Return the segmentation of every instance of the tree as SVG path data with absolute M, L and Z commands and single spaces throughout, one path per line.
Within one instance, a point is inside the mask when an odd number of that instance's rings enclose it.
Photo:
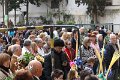
M 45 1 L 43 0 L 21 0 L 25 3 L 23 4 L 26 4 L 26 25 L 29 25 L 28 16 L 29 18 L 28 12 L 29 14 L 29 3 L 30 3 L 37 6 L 38 8 L 41 4 L 41 2 Z
M 80 4 L 87 5 L 87 12 L 86 12 L 89 16 L 90 14 L 91 19 L 92 17 L 91 23 L 93 20 L 93 23 L 98 23 L 97 16 L 104 16 L 105 8 L 106 4 L 106 0 L 75 0 L 75 1 L 78 5 L 79 7 Z

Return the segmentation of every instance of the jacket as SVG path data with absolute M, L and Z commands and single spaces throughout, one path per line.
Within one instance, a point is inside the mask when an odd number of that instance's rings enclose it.
M 52 63 L 55 63 L 54 64 L 54 69 L 59 69 L 63 71 L 64 73 L 65 78 L 64 76 L 65 79 L 67 76 L 68 71 L 70 70 L 69 63 L 67 59 L 67 58 L 66 54 L 62 52 L 61 53 L 57 53 L 54 49 L 51 53 L 45 56 L 44 67 L 45 76 L 47 80 L 52 80 L 51 77 L 52 67 Z M 52 59 L 50 58 L 54 58 L 54 62 L 52 62 Z M 67 63 L 67 65 L 64 65 L 64 63 Z
M 108 43 L 105 49 L 104 56 L 104 60 L 106 64 L 106 68 L 107 70 L 109 66 L 112 59 L 113 55 L 115 51 L 115 50 L 112 43 Z M 119 69 L 120 67 L 120 59 L 118 59 L 114 64 L 112 67 L 112 69 Z M 118 49 L 119 51 L 118 46 L 116 43 L 115 45 L 117 49 L 117 51 Z
M 0 67 L 0 80 L 4 80 L 9 76 L 9 72 Z

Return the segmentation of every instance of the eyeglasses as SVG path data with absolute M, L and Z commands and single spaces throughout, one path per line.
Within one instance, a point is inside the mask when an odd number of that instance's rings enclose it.
M 69 45 L 71 45 L 71 43 L 66 44 Z

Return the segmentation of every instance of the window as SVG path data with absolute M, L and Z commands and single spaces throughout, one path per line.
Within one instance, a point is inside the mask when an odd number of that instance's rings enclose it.
M 106 0 L 106 6 L 111 6 L 112 4 L 112 0 Z
M 59 8 L 59 0 L 52 0 L 51 3 L 51 8 L 54 9 L 55 8 Z

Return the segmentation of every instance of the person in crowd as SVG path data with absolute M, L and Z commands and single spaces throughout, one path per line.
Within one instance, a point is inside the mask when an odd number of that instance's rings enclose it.
M 120 48 L 120 31 L 118 34 L 118 38 L 117 43 Z
M 20 40 L 17 38 L 16 37 L 12 38 L 12 42 L 11 40 L 12 45 L 16 44 L 20 45 Z
M 64 41 L 66 41 L 68 39 L 68 35 L 67 32 L 63 32 L 61 39 Z
M 99 46 L 97 42 L 96 36 L 98 33 L 99 32 L 95 31 L 91 34 L 90 38 L 91 42 L 90 46 L 94 49 L 94 51 L 97 58 L 97 53 L 98 54 L 100 54 L 100 50 Z M 97 74 L 98 63 L 98 59 L 96 59 L 95 63 L 93 67 L 94 74 Z
M 23 56 L 25 53 L 25 52 L 29 53 L 33 53 L 31 46 L 31 41 L 32 40 L 26 39 L 23 44 L 22 53 Z
M 93 75 L 90 75 L 86 76 L 84 80 L 99 80 L 97 76 Z
M 64 73 L 62 70 L 56 69 L 51 73 L 51 76 L 52 80 L 65 80 L 63 79 Z
M 89 70 L 82 70 L 80 73 L 80 80 L 84 80 L 86 76 L 90 75 L 91 73 L 90 74 Z
M 82 44 L 84 43 L 82 43 L 85 36 L 86 36 L 85 33 L 85 28 L 83 27 L 81 27 L 79 31 L 80 31 L 80 43 Z
M 90 29 L 89 28 L 88 33 L 92 33 L 93 31 L 94 30 Z
M 35 42 L 37 45 L 37 51 L 39 55 L 44 56 L 45 56 L 44 50 L 43 47 L 44 42 L 43 41 L 41 38 L 37 38 L 36 37 Z
M 35 35 L 29 35 L 28 39 L 32 41 L 33 43 L 35 39 Z
M 5 40 L 6 45 L 11 43 L 11 38 L 12 37 L 8 36 L 8 32 L 6 31 L 3 37 L 4 42 Z
M 14 46 L 13 44 L 12 51 L 13 55 L 12 55 L 10 64 L 10 68 L 13 74 L 14 73 L 16 73 L 14 72 L 23 66 L 18 63 L 18 58 L 21 56 L 22 50 L 21 46 L 17 44 L 15 44 Z
M 107 45 L 110 41 L 110 37 L 111 31 L 109 29 L 107 32 L 107 36 L 105 38 L 105 44 Z
M 77 30 L 73 30 L 72 35 L 73 35 L 71 40 L 72 44 L 72 47 L 75 51 L 76 49 L 76 42 L 78 34 L 78 31 Z
M 104 54 L 106 55 L 104 55 L 106 67 L 106 71 L 107 70 L 109 66 L 112 59 L 113 55 L 115 51 L 119 51 L 119 49 L 117 43 L 117 39 L 115 34 L 110 34 L 110 43 L 108 43 L 105 49 L 105 53 Z M 108 80 L 119 80 L 117 79 L 118 75 L 119 73 L 120 75 L 120 59 L 118 59 L 114 64 L 112 67 L 111 72 L 112 70 L 112 74 L 109 78 L 108 76 Z
M 72 44 L 70 40 L 67 40 L 63 43 L 65 43 L 65 46 L 64 51 L 66 54 L 69 62 L 72 62 L 75 58 L 76 55 L 74 54 L 76 54 L 74 49 L 72 48 Z
M 21 69 L 17 71 L 16 70 L 15 77 L 13 80 L 33 80 L 31 72 L 29 70 Z
M 83 45 L 81 47 L 82 54 L 82 58 L 84 65 L 86 63 L 88 58 L 95 56 L 95 52 L 93 48 L 89 46 L 91 45 L 90 44 L 91 42 L 89 37 L 85 37 L 83 40 Z
M 58 28 L 54 29 L 53 33 L 54 37 L 55 38 L 59 38 L 59 29 L 61 28 L 57 27 Z
M 99 30 L 99 34 L 102 34 L 104 40 L 104 38 L 105 38 L 107 34 L 104 29 L 104 26 L 100 28 L 102 29 Z
M 7 53 L 8 55 L 8 47 L 12 45 L 8 44 L 5 46 L 4 52 L 3 50 L 3 53 Z
M 0 53 L 2 53 L 3 49 L 3 39 L 1 38 L 2 36 L 0 33 Z
M 91 33 L 90 37 L 89 35 L 91 42 L 90 46 L 96 51 L 96 49 L 99 53 L 100 51 L 99 44 L 98 46 L 96 35 L 99 33 L 95 32 L 92 32 L 94 33 Z
M 31 30 L 27 30 L 28 31 L 25 31 L 24 37 L 26 40 L 29 36 L 31 32 Z
M 8 47 L 7 54 L 9 54 L 11 57 L 13 54 L 12 49 L 13 45 L 11 45 Z
M 0 80 L 4 80 L 8 77 L 10 77 L 10 73 L 9 69 L 10 65 L 9 67 L 10 63 L 10 58 L 11 58 L 8 54 L 4 53 L 1 53 L 0 56 Z
M 33 52 L 34 56 L 39 53 L 37 51 L 38 47 L 37 49 L 37 44 L 34 42 L 32 42 L 31 45 Z
M 103 46 L 104 43 L 102 34 L 97 34 L 97 40 L 100 50 L 102 50 Z
M 68 58 L 67 60 L 67 56 L 62 50 L 64 46 L 64 41 L 60 39 L 55 39 L 54 44 L 54 48 L 51 53 L 52 54 L 49 54 L 45 56 L 44 67 L 45 76 L 47 80 L 51 80 L 51 77 L 50 77 L 52 70 L 57 69 L 59 69 L 63 71 L 64 73 L 64 79 L 66 79 L 67 75 L 68 72 L 70 68 Z
M 36 60 L 32 60 L 32 62 L 31 60 L 26 68 L 29 70 L 30 70 L 31 74 L 32 72 L 32 78 L 33 76 L 34 80 L 41 80 L 39 78 L 42 74 L 43 67 L 42 66 L 41 62 L 40 62 Z
M 46 43 L 43 47 L 45 55 L 46 54 L 50 53 L 51 49 L 50 38 L 48 35 L 46 39 Z
M 41 40 L 44 41 L 46 40 L 46 36 L 45 33 L 40 33 L 39 38 L 43 39 Z
M 70 70 L 68 74 L 67 80 L 80 80 L 78 76 L 78 74 L 76 70 Z
M 93 68 L 95 61 L 95 57 L 90 57 L 89 59 L 88 57 L 87 64 L 86 62 L 84 70 L 88 70 L 91 74 L 94 74 L 93 69 Z

